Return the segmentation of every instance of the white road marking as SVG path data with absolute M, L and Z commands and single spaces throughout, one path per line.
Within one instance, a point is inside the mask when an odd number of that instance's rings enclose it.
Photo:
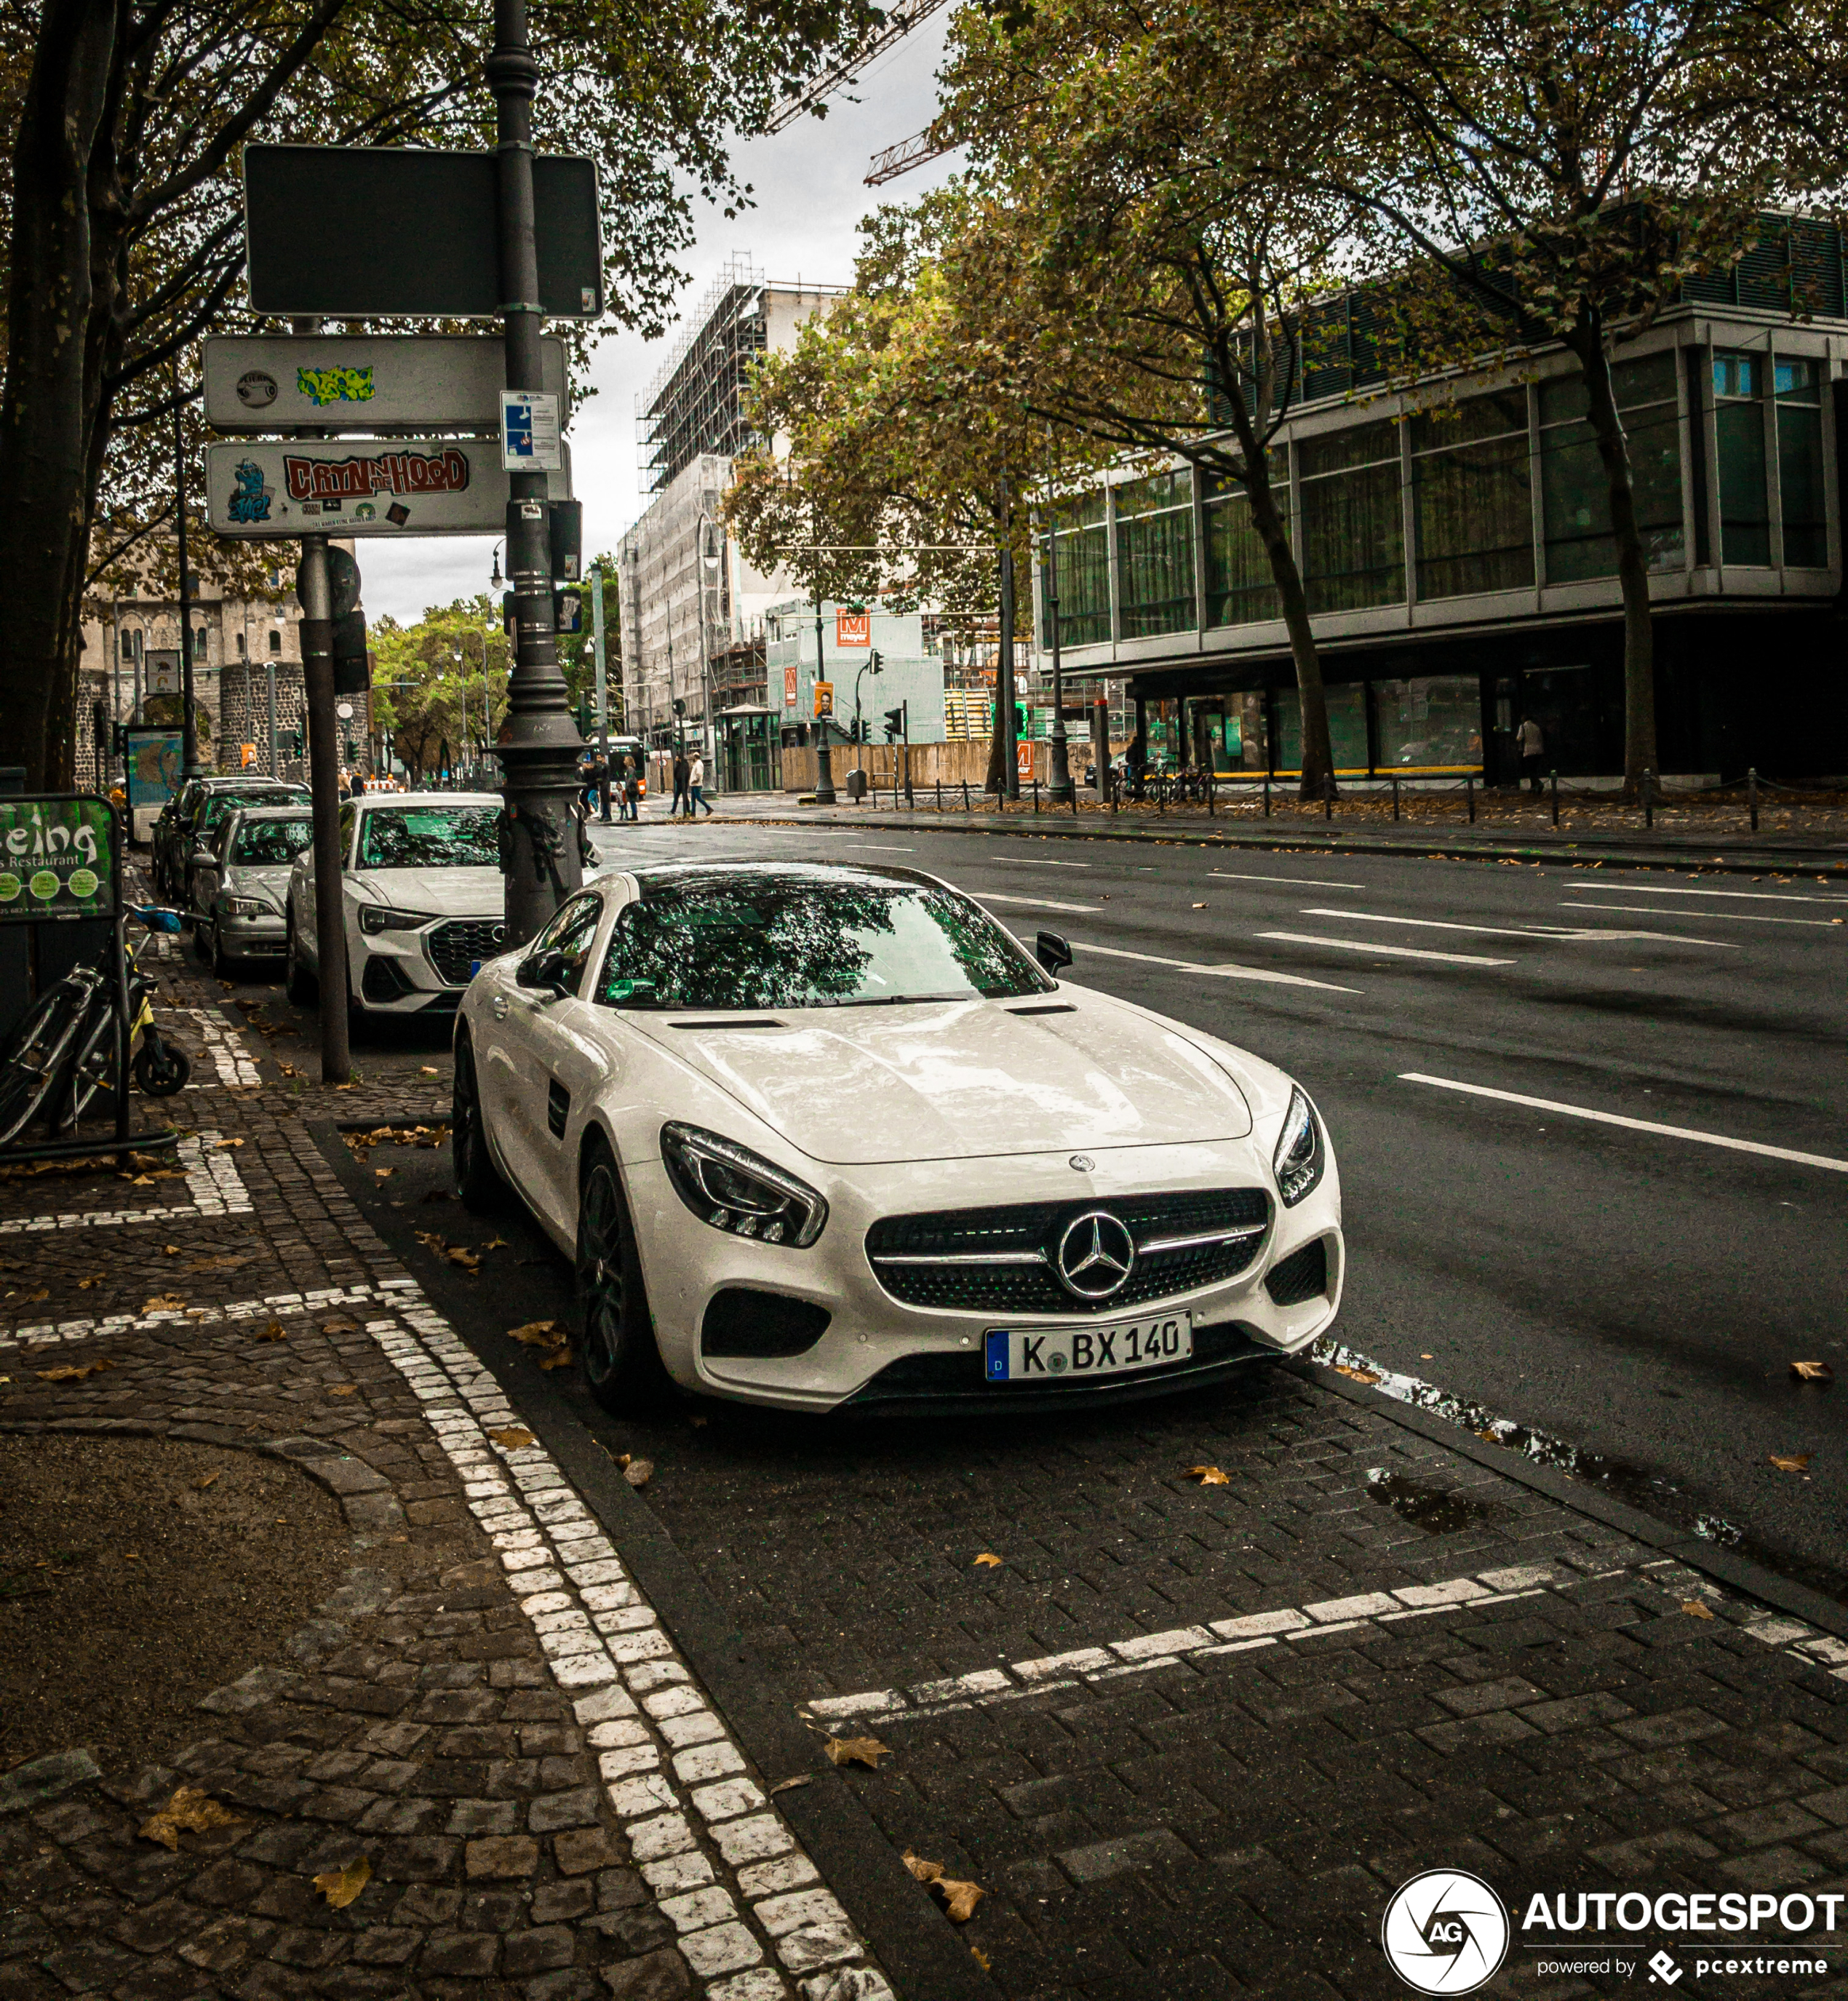
M 1214 869 L 1207 872 L 1209 877 L 1285 886 L 1365 889 L 1373 886 L 1314 879 L 1298 879 L 1276 877 L 1243 872 L 1227 872 Z
M 0 1236 L 86 1227 L 107 1227 L 171 1220 L 197 1215 L 218 1216 L 251 1213 L 253 1205 L 236 1169 L 231 1151 L 218 1148 L 219 1133 L 213 1129 L 180 1139 L 176 1158 L 193 1200 L 184 1203 L 135 1209 L 60 1213 L 0 1220 Z M 108 1153 L 106 1146 L 99 1147 L 99 1155 Z
M 1051 860 L 991 854 L 989 859 L 1014 865 L 1049 866 L 1064 868 L 1088 868 L 1092 865 L 1090 862 Z
M 91 1318 L 23 1325 L 0 1335 L 0 1348 L 80 1340 L 137 1331 L 178 1324 L 189 1328 L 257 1319 L 284 1319 L 395 1296 L 378 1286 L 360 1286 L 280 1293 L 224 1305 L 164 1310 L 153 1313 L 131 1312 Z
M 1701 896 L 1751 900 L 1806 901 L 1848 906 L 1848 890 L 1836 894 L 1813 895 L 1803 893 L 1770 893 L 1760 890 L 1739 890 L 1636 884 L 1626 882 L 1612 882 L 1607 886 L 1589 881 L 1573 886 L 1577 892 L 1603 894 L 1638 894 Z
M 1790 919 L 1753 914 L 1708 911 L 1700 912 L 1697 920 L 1740 921 L 1826 928 L 1839 927 L 1843 920 Z M 1603 903 L 1562 903 L 1561 907 L 1584 910 L 1608 910 L 1682 917 L 1685 914 L 1679 910 L 1652 907 Z
M 190 1018 L 197 1027 L 207 1056 L 211 1058 L 217 1072 L 217 1083 L 228 1088 L 259 1087 L 263 1081 L 253 1060 L 236 1040 L 235 1033 L 218 1009 L 211 1007 L 183 1007 L 169 1011 Z
M 1519 937 L 1544 942 L 1655 940 L 1718 948 L 1739 948 L 1725 941 L 1711 941 L 1675 934 L 1662 934 L 1599 927 L 1543 926 L 1501 927 L 1324 908 L 1305 909 L 1301 914 L 1328 917 L 1348 921 L 1369 921 L 1492 935 Z
M 1512 965 L 1516 961 L 1470 955 L 1441 952 L 1399 946 L 1280 931 L 1265 931 L 1255 934 L 1258 938 L 1342 950 L 1419 960 L 1494 967 Z
M 1231 962 L 1209 965 L 1161 955 L 1068 940 L 1074 950 L 1161 966 L 1200 975 L 1293 986 L 1356 995 L 1362 991 L 1299 976 Z
M 869 851 L 890 851 L 910 854 L 917 851 L 914 847 L 883 844 L 875 844 L 861 840 L 860 844 L 864 850 Z
M 980 902 L 1008 903 L 1068 913 L 1100 914 L 1101 906 L 1058 901 L 1041 898 L 976 890 L 968 893 Z
M 1848 1160 L 1791 1150 L 1726 1135 L 1653 1122 L 1526 1094 L 1415 1073 L 1400 1074 L 1400 1081 L 1482 1097 L 1561 1115 L 1569 1116 L 1654 1135 L 1694 1142 L 1848 1174 Z

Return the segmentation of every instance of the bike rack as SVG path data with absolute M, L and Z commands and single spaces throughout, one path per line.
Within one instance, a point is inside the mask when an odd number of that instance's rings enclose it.
M 124 938 L 123 858 L 128 844 L 125 814 L 103 795 L 82 791 L 0 796 L 0 819 L 11 819 L 19 808 L 88 805 L 99 807 L 108 817 L 110 832 L 108 865 L 109 914 L 112 957 L 111 1004 L 116 1028 L 116 1074 L 114 1132 L 112 1137 L 11 1143 L 0 1146 L 0 1166 L 40 1160 L 75 1159 L 114 1154 L 119 1166 L 127 1166 L 128 1154 L 176 1149 L 179 1135 L 176 1129 L 131 1131 L 129 1046 L 132 1028 L 129 1007 L 128 962 Z M 73 907 L 34 915 L 29 907 L 30 884 L 12 900 L 0 903 L 0 924 L 40 927 L 99 917 L 96 898 L 73 899 Z M 15 858 L 4 840 L 0 840 L 0 871 Z

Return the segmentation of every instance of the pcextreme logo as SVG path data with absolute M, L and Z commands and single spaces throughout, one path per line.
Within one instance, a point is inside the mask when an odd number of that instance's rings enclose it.
M 1465 1995 L 1483 1985 L 1498 1971 L 1506 1955 L 1512 1933 L 1509 1914 L 1498 1895 L 1488 1884 L 1467 1872 L 1440 1868 L 1422 1873 L 1401 1887 L 1387 1906 L 1382 1927 L 1382 1945 L 1389 1964 L 1407 1984 L 1423 1994 L 1448 1996 Z

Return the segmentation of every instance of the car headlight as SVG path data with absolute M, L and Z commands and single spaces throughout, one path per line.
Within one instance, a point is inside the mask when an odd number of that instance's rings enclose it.
M 218 898 L 217 909 L 221 915 L 243 917 L 252 917 L 263 914 L 268 907 L 257 899 L 227 894 Z
M 1310 1102 L 1300 1088 L 1293 1085 L 1290 1102 L 1273 1157 L 1273 1171 L 1284 1206 L 1293 1206 L 1308 1195 L 1319 1182 L 1325 1170 L 1328 1156 L 1321 1123 Z
M 359 913 L 360 926 L 363 932 L 374 934 L 388 931 L 419 929 L 435 920 L 431 914 L 409 912 L 386 907 L 363 906 Z
M 661 1143 L 664 1162 L 680 1196 L 691 1211 L 711 1226 L 734 1235 L 804 1248 L 815 1241 L 825 1226 L 828 1212 L 825 1199 L 804 1183 L 746 1148 L 701 1129 L 673 1121 L 662 1128 Z

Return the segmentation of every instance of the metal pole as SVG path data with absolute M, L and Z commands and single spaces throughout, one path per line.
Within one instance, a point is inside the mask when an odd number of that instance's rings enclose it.
M 1556 829 L 1559 824 L 1559 799 L 1558 774 L 1555 769 L 1550 774 L 1551 811 L 1551 823 Z
M 529 941 L 583 879 L 573 812 L 581 739 L 573 722 L 556 652 L 545 472 L 528 469 L 511 473 L 506 518 L 506 569 L 515 599 L 516 649 L 506 694 L 504 742 L 499 747 L 511 854 L 505 882 L 505 944 L 510 948 Z M 542 391 L 541 329 L 535 231 L 531 117 L 538 71 L 528 45 L 527 0 L 494 0 L 495 47 L 484 68 L 496 106 L 499 271 L 506 386 L 510 390 Z
M 834 783 L 827 732 L 827 719 L 818 715 L 815 719 L 817 743 L 815 797 L 817 806 L 834 806 L 838 801 Z M 826 679 L 821 595 L 817 586 L 815 600 L 816 608 L 815 627 L 817 646 L 816 681 Z
M 306 703 L 313 829 L 316 946 L 322 1082 L 343 1084 L 351 1078 L 341 844 L 339 823 L 338 743 L 332 649 L 332 625 L 327 559 L 328 538 L 318 534 L 303 537 L 300 586 L 303 615 L 300 629 Z
M 600 783 L 600 820 L 607 825 L 610 821 L 609 750 L 607 705 L 605 635 L 602 593 L 603 579 L 600 566 L 593 563 L 590 575 L 592 600 L 593 657 L 596 699 L 596 723 L 603 776 Z
M 1075 788 L 1070 772 L 1068 743 L 1063 710 L 1062 666 L 1059 611 L 1056 534 L 1048 535 L 1048 625 L 1053 664 L 1054 711 L 1051 737 L 1049 796 L 1055 804 L 1075 800 Z
M 183 711 L 183 778 L 188 779 L 201 775 L 202 768 L 199 761 L 192 636 L 190 615 L 190 577 L 186 534 L 186 475 L 178 368 L 176 362 L 174 429 L 181 680 Z
M 1003 767 L 1001 779 L 1001 795 L 1018 799 L 1014 646 L 1015 583 L 1011 534 L 1011 486 L 1004 475 L 1001 485 L 998 631 L 999 648 L 997 666 L 996 696 L 1001 712 Z
M 1756 833 L 1759 829 L 1759 779 L 1756 767 L 1749 767 L 1748 778 L 1750 830 Z
M 904 751 L 904 790 L 907 809 L 914 808 L 914 797 L 913 788 L 909 733 L 908 698 L 901 703 Z

